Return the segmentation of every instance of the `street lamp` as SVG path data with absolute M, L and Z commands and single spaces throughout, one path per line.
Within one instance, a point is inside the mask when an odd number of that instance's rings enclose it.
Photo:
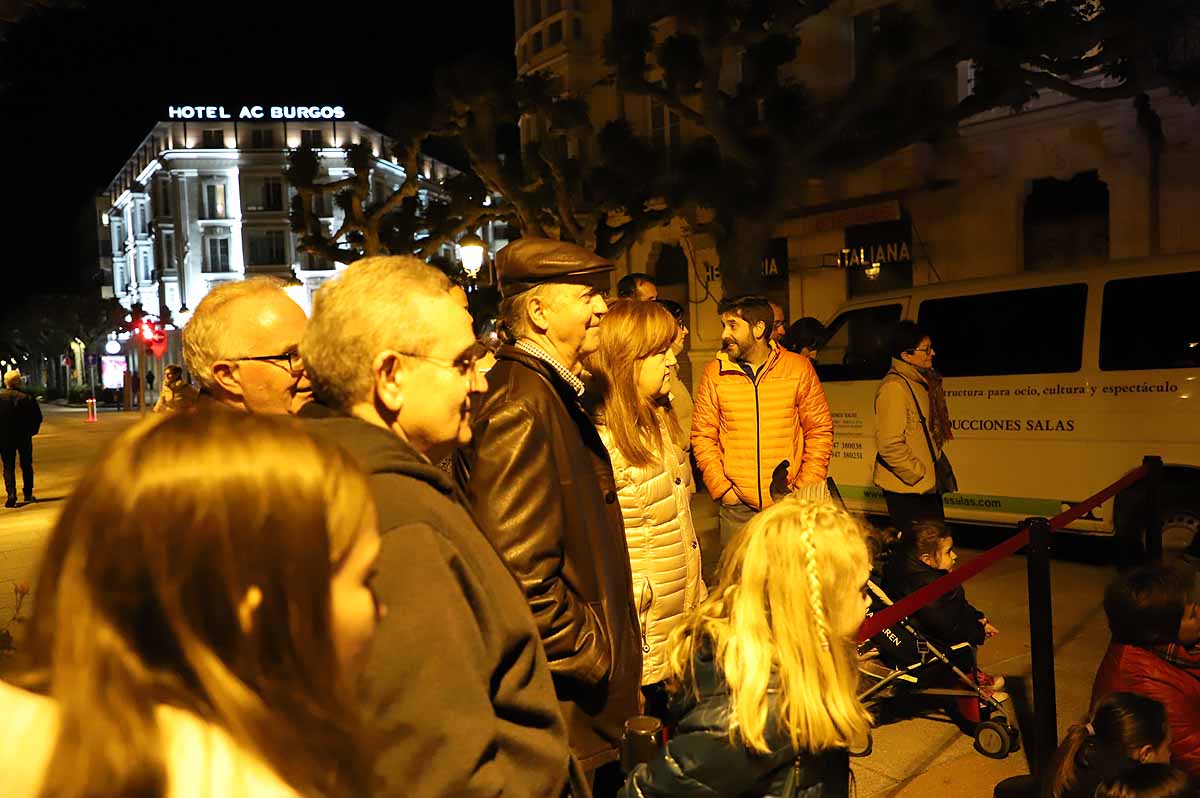
M 479 272 L 482 268 L 485 248 L 483 241 L 473 233 L 469 233 L 459 241 L 460 258 L 464 270 L 473 282 L 477 277 Z

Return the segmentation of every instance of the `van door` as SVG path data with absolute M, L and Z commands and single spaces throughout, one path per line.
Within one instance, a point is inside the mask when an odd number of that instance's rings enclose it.
M 879 381 L 889 369 L 891 339 L 896 325 L 902 318 L 909 301 L 907 297 L 878 305 L 852 308 L 840 314 L 829 324 L 826 341 L 818 351 L 815 365 L 830 406 L 834 427 L 834 441 L 829 473 L 834 478 L 849 510 L 862 512 L 887 512 L 882 493 L 873 485 L 872 474 L 875 451 L 874 394 Z

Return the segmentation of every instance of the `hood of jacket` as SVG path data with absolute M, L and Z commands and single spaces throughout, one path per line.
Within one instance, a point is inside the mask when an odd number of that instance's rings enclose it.
M 369 474 L 397 474 L 417 479 L 434 487 L 446 494 L 454 494 L 457 489 L 451 476 L 432 463 L 408 443 L 391 431 L 354 417 L 342 416 L 331 416 L 323 418 L 314 418 L 309 421 L 314 431 L 327 440 L 335 441 L 355 458 Z

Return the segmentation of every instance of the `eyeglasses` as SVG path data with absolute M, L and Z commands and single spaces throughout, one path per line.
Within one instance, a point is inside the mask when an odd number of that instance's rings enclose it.
M 930 346 L 916 348 L 912 351 L 916 352 L 931 353 L 935 350 L 934 349 L 931 344 Z
M 482 342 L 477 341 L 464 353 L 453 359 L 442 358 L 410 352 L 396 351 L 401 355 L 427 361 L 439 366 L 451 369 L 463 377 L 467 377 L 473 373 L 477 362 L 493 349 Z
M 298 351 L 293 351 L 274 355 L 236 358 L 237 361 L 256 361 L 269 362 L 287 369 L 294 376 L 298 376 L 304 372 L 304 363 Z M 276 361 L 286 361 L 286 366 L 281 365 Z

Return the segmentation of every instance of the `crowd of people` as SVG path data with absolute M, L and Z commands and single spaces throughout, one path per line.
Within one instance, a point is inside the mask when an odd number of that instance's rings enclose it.
M 831 798 L 851 793 L 850 753 L 867 747 L 873 718 L 860 700 L 857 631 L 868 611 L 873 571 L 896 593 L 912 592 L 954 568 L 953 539 L 942 521 L 941 494 L 956 489 L 944 448 L 951 430 L 928 333 L 909 323 L 897 329 L 892 367 L 879 388 L 878 481 L 899 536 L 885 567 L 871 530 L 829 500 L 824 488 L 835 431 L 814 363 L 825 333 L 813 319 L 787 326 L 781 309 L 756 296 L 721 302 L 722 351 L 703 368 L 693 400 L 678 372 L 687 331 L 682 307 L 662 298 L 647 274 L 623 277 L 611 305 L 604 295 L 614 264 L 572 243 L 525 237 L 497 253 L 502 341 L 494 347 L 478 337 L 463 294 L 441 271 L 409 256 L 358 260 L 315 293 L 310 318 L 268 277 L 221 284 L 200 301 L 184 333 L 184 363 L 199 389 L 169 368 L 155 416 L 123 435 L 96 462 L 69 499 L 47 545 L 21 667 L 0 691 L 7 742 L 0 750 L 7 796 L 33 796 L 487 796 L 660 798 L 705 795 Z M 1097 678 L 1093 717 L 1067 735 L 1046 797 L 1165 795 L 1200 772 L 1200 626 L 1190 584 L 1154 570 L 1129 574 L 1105 598 L 1115 641 Z M 998 632 L 958 589 L 913 618 L 930 637 L 972 645 L 968 668 L 995 697 L 1004 683 L 974 667 L 974 648 Z M 705 584 L 691 506 L 696 473 L 718 507 L 723 555 L 713 584 Z M 660 754 L 625 770 L 619 760 L 627 721 L 642 714 L 660 719 L 667 730 Z

